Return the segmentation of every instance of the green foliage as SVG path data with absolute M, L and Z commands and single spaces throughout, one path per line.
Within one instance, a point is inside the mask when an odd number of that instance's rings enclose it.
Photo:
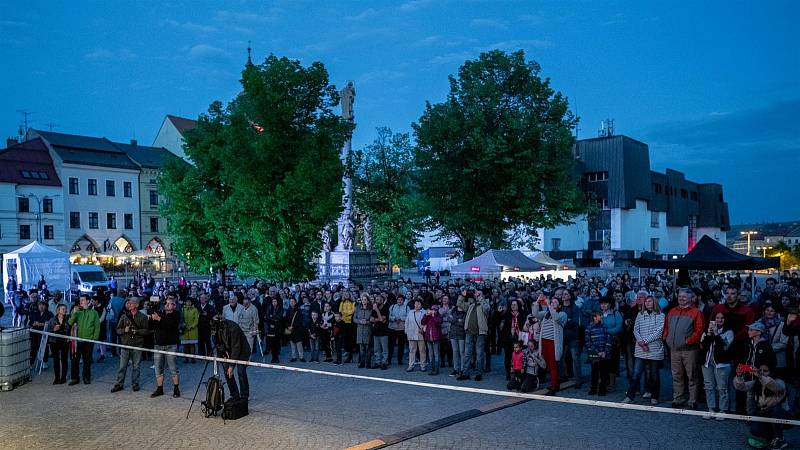
M 314 277 L 315 269 L 312 261 L 321 249 L 320 229 L 335 218 L 340 210 L 342 165 L 339 159 L 340 148 L 352 132 L 352 125 L 332 112 L 339 100 L 335 87 L 329 84 L 327 71 L 318 61 L 305 68 L 297 61 L 270 55 L 263 64 L 245 69 L 242 80 L 243 92 L 224 109 L 219 101 L 212 103 L 207 114 L 201 115 L 197 127 L 186 134 L 185 152 L 194 165 L 188 168 L 167 165 L 161 181 L 167 201 L 164 208 L 176 246 L 193 269 L 200 271 L 225 265 L 235 266 L 240 273 L 278 280 L 302 280 Z
M 427 105 L 418 123 L 413 124 L 418 146 L 415 152 L 420 209 L 429 218 L 431 226 L 441 228 L 446 237 L 454 238 L 464 249 L 464 258 L 469 258 L 481 247 L 506 247 L 526 236 L 534 236 L 536 228 L 569 223 L 574 216 L 586 211 L 586 201 L 573 174 L 572 137 L 571 131 L 577 120 L 568 107 L 567 99 L 551 88 L 549 80 L 540 78 L 540 67 L 535 61 L 526 62 L 523 50 L 509 54 L 496 50 L 481 54 L 478 60 L 468 61 L 459 69 L 458 78 L 450 76 L 450 92 L 445 102 Z
M 413 147 L 408 133 L 393 134 L 390 128 L 377 128 L 377 139 L 363 151 L 356 151 L 353 158 L 353 167 L 356 208 L 368 216 L 372 226 L 373 248 L 383 260 L 407 266 L 412 258 L 417 255 L 415 245 L 422 228 L 422 221 L 417 213 L 412 176 L 414 166 Z

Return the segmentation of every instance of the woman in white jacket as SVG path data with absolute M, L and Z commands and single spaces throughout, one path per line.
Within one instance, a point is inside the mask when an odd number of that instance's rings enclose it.
M 427 363 L 426 346 L 424 341 L 423 332 L 422 319 L 425 315 L 425 311 L 422 307 L 422 298 L 417 298 L 414 302 L 414 309 L 409 311 L 405 323 L 405 331 L 409 344 L 409 364 L 406 372 L 413 372 L 414 366 L 418 364 L 422 372 L 427 371 Z M 420 360 L 416 362 L 416 354 L 418 350 L 420 355 Z
M 664 358 L 664 347 L 662 338 L 665 316 L 661 311 L 658 303 L 653 296 L 647 296 L 644 301 L 643 309 L 638 314 L 635 320 L 633 333 L 636 341 L 634 352 L 635 359 L 633 375 L 630 386 L 622 403 L 632 403 L 639 390 L 643 373 L 645 377 L 645 388 L 642 398 L 649 398 L 652 405 L 658 404 L 660 389 L 659 367 Z

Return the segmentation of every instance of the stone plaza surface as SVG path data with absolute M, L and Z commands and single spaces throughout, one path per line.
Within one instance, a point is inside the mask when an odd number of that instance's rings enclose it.
M 172 399 L 169 381 L 165 382 L 167 395 L 150 400 L 154 384 L 151 362 L 143 362 L 141 392 L 132 393 L 129 378 L 124 391 L 111 394 L 118 359 L 108 357 L 104 363 L 94 363 L 92 385 L 52 385 L 52 367 L 27 384 L 0 395 L 0 449 L 48 448 L 54 445 L 86 449 L 130 448 L 335 449 L 357 445 L 502 400 L 502 397 L 252 367 L 249 371 L 251 386 L 250 415 L 235 422 L 203 418 L 200 407 L 204 386 L 188 420 L 186 414 L 205 363 L 189 364 L 180 361 L 182 398 Z M 746 424 L 738 421 L 705 421 L 700 418 L 543 402 L 534 400 L 474 418 L 398 443 L 390 448 L 425 449 L 463 449 L 598 448 L 630 449 L 745 448 Z M 493 358 L 493 371 L 481 382 L 458 382 L 444 372 L 436 377 L 418 372 L 408 373 L 395 366 L 388 371 L 359 369 L 354 364 L 343 365 L 300 363 L 291 365 L 337 372 L 503 390 L 505 383 L 502 371 L 502 357 Z M 567 389 L 561 396 L 586 398 L 585 390 Z M 795 447 L 800 440 L 799 432 L 789 431 L 786 436 Z M 610 401 L 621 401 L 624 392 L 619 390 L 605 398 Z

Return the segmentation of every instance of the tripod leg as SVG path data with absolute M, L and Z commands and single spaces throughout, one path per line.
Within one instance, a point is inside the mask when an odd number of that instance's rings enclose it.
M 200 387 L 203 383 L 204 377 L 205 374 L 209 364 L 209 360 L 206 360 L 206 365 L 205 363 L 204 369 L 201 375 L 201 378 L 197 386 L 196 390 L 186 417 L 188 419 L 192 408 L 198 394 Z

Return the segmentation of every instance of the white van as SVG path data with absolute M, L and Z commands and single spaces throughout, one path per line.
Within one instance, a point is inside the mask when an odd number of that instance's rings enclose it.
M 76 293 L 93 295 L 97 292 L 109 290 L 109 284 L 108 277 L 101 266 L 89 264 L 84 265 L 78 264 L 71 264 L 71 290 Z

